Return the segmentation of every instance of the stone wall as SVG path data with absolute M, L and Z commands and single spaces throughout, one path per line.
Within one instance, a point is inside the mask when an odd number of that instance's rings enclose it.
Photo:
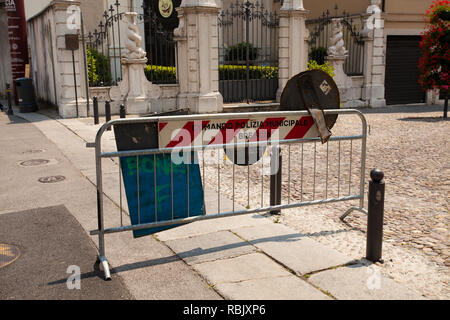
M 3 48 L 0 51 L 0 97 L 5 97 L 6 93 L 6 84 L 8 83 L 12 84 L 12 75 L 11 64 L 10 47 L 9 42 L 6 33 L 0 37 L 0 48 Z M 0 6 L 0 30 L 8 30 L 7 14 L 5 9 L 4 4 Z
M 174 111 L 178 109 L 178 104 L 179 84 L 164 84 L 158 86 L 161 90 L 160 98 L 149 98 L 151 107 L 150 113 L 156 113 Z M 114 100 L 110 94 L 110 90 L 117 87 L 91 87 L 89 90 L 90 99 L 97 97 L 99 105 L 99 115 L 105 115 L 105 109 L 104 105 L 107 100 L 111 102 L 111 114 L 118 115 L 120 110 L 120 105 L 124 102 L 119 99 Z M 93 109 L 91 106 L 90 110 L 89 115 L 93 117 Z
M 80 40 L 80 49 L 74 52 L 76 83 L 78 102 L 78 111 L 76 105 L 72 52 L 66 49 L 65 34 L 80 34 L 80 26 L 77 28 L 70 28 L 68 22 L 69 15 L 67 11 L 69 6 L 79 6 L 81 2 L 73 1 L 54 0 L 42 11 L 27 22 L 28 32 L 28 41 L 30 49 L 31 67 L 32 67 L 30 72 L 34 82 L 37 98 L 54 104 L 58 106 L 60 116 L 66 118 L 80 116 L 86 116 L 87 108 L 85 73 L 82 45 Z

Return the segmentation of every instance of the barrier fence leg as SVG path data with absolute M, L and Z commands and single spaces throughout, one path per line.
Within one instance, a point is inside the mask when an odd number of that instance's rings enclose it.
M 126 111 L 125 106 L 126 105 L 122 104 L 120 106 L 120 118 L 122 118 L 122 119 L 126 118 Z
M 97 97 L 93 97 L 93 104 L 94 120 L 94 124 L 97 125 L 99 124 L 99 120 L 98 103 L 98 99 Z
M 8 109 L 7 114 L 10 115 L 14 115 L 13 109 L 12 107 L 12 103 L 11 90 L 9 82 L 6 86 L 7 86 L 7 91 L 6 89 L 7 95 L 8 105 Z
M 371 180 L 369 183 L 368 208 L 367 236 L 366 259 L 375 262 L 381 261 L 382 255 L 383 222 L 384 216 L 384 205 L 385 191 L 384 174 L 381 170 L 375 169 L 370 172 Z
M 278 146 L 272 149 L 271 164 L 270 188 L 270 205 L 273 206 L 277 205 L 281 205 L 281 193 L 282 185 L 281 187 L 282 179 L 282 161 L 281 148 Z M 270 212 L 272 215 L 276 215 L 280 214 L 281 210 L 275 210 Z
M 105 112 L 106 122 L 109 122 L 111 119 L 111 114 L 110 101 L 106 101 L 105 104 Z M 106 130 L 110 131 L 111 129 L 111 127 L 110 127 Z

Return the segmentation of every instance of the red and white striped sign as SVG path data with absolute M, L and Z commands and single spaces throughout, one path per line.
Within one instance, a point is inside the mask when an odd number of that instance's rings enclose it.
M 305 138 L 319 137 L 317 129 L 311 116 L 301 116 L 269 117 L 254 116 L 245 118 L 201 120 L 171 121 L 159 121 L 159 148 L 165 148 L 195 146 L 222 144 L 228 144 L 238 142 L 245 142 L 289 140 Z

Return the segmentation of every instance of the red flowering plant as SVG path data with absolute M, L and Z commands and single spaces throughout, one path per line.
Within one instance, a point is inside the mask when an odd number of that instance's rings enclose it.
M 436 89 L 448 91 L 450 84 L 450 34 L 448 16 L 450 13 L 450 0 L 435 0 L 431 6 L 426 12 L 425 17 L 427 24 L 426 30 L 422 35 L 422 40 L 420 45 L 423 50 L 423 55 L 419 62 L 420 75 L 419 82 L 424 90 L 432 89 Z

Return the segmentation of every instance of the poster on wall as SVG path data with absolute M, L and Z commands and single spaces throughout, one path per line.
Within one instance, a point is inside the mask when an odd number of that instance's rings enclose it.
M 18 98 L 16 92 L 15 80 L 25 76 L 25 70 L 26 66 L 29 62 L 27 40 L 27 35 L 24 0 L 5 0 L 5 7 L 7 12 L 8 24 L 8 37 L 10 46 L 11 62 L 12 75 L 15 100 L 15 103 L 18 104 Z

